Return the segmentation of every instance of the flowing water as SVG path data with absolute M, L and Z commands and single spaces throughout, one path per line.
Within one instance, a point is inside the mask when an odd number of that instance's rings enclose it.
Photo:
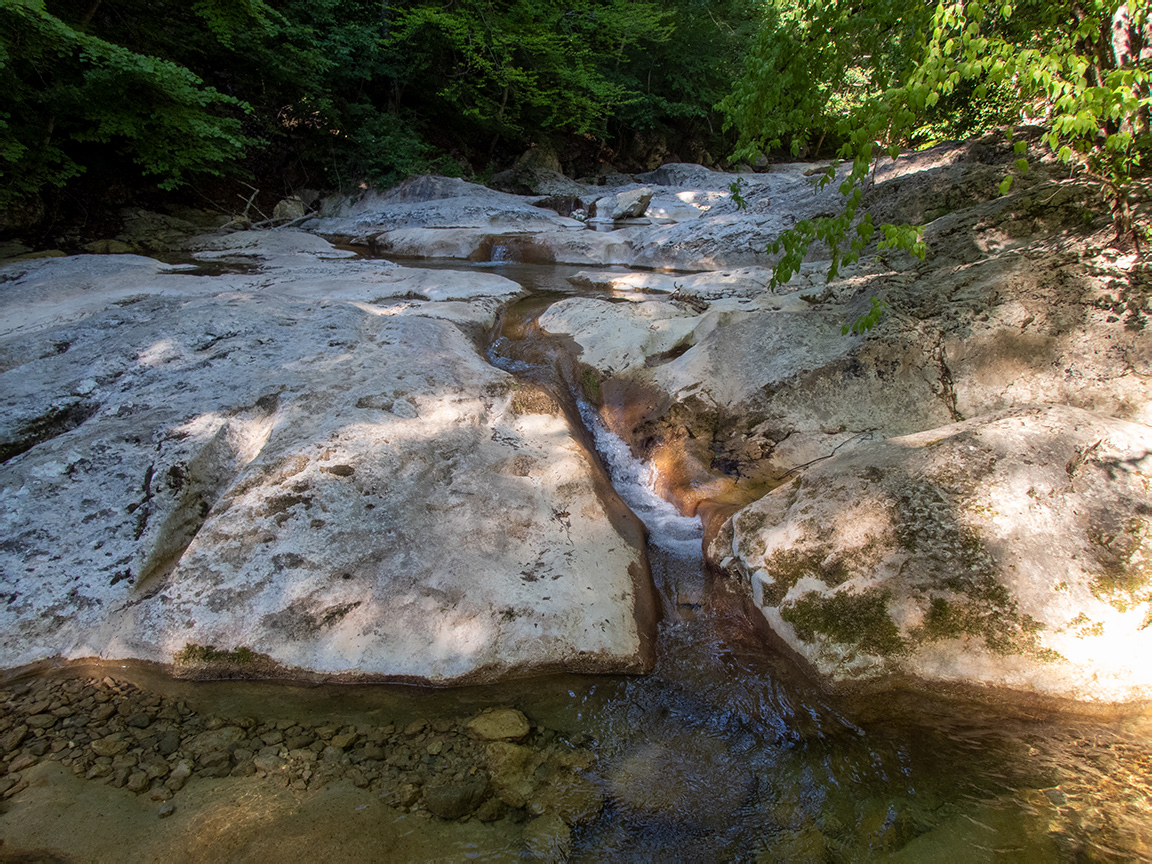
M 357 725 L 466 717 L 489 705 L 515 705 L 549 734 L 577 742 L 594 755 L 589 774 L 606 794 L 606 805 L 596 818 L 573 829 L 569 861 L 1130 861 L 1152 855 L 1152 714 L 1135 712 L 1105 719 L 954 696 L 900 693 L 850 699 L 829 696 L 813 686 L 789 659 L 768 645 L 738 586 L 715 580 L 703 566 L 700 521 L 684 517 L 654 493 L 649 471 L 601 422 L 595 410 L 566 386 L 556 344 L 533 323 L 552 301 L 576 292 L 564 278 L 576 269 L 503 263 L 493 269 L 525 285 L 530 293 L 507 310 L 487 349 L 491 362 L 568 400 L 620 495 L 649 528 L 649 561 L 662 608 L 656 669 L 646 676 L 556 676 L 486 686 L 438 690 L 388 686 L 301 686 L 270 683 L 183 683 L 137 667 L 118 673 L 148 690 L 176 696 L 203 713 Z M 293 816 L 334 860 L 515 860 L 523 854 L 514 820 L 464 826 L 389 810 L 385 817 L 412 844 L 365 850 L 344 845 L 349 824 L 339 815 L 316 816 L 320 799 L 300 798 Z M 215 860 L 261 860 L 248 846 L 242 854 L 215 853 Z M 20 812 L 17 798 L 14 810 L 0 819 L 0 836 Z M 349 798 L 345 808 L 359 812 L 369 805 Z M 119 827 L 130 835 L 130 816 Z

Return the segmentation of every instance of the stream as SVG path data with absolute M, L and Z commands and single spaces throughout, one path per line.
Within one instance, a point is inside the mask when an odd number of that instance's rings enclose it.
M 506 310 L 486 349 L 491 363 L 555 394 L 579 421 L 618 493 L 648 528 L 648 557 L 661 609 L 655 669 L 647 676 L 552 676 L 485 686 L 436 689 L 385 685 L 309 686 L 268 682 L 189 682 L 175 680 L 145 666 L 71 667 L 44 674 L 54 680 L 105 675 L 180 702 L 202 715 L 314 724 L 408 726 L 466 719 L 488 706 L 511 706 L 525 713 L 544 740 L 568 740 L 592 755 L 587 774 L 605 793 L 603 810 L 573 828 L 565 850 L 570 861 L 1131 861 L 1152 856 L 1152 712 L 1114 716 L 1068 715 L 1001 701 L 907 693 L 847 698 L 825 694 L 764 640 L 740 587 L 712 578 L 700 554 L 703 527 L 654 494 L 649 470 L 602 423 L 595 409 L 564 383 L 553 341 L 534 323 L 552 301 L 579 293 L 565 278 L 581 268 L 501 263 L 483 267 L 520 283 L 529 291 Z M 443 822 L 421 811 L 383 807 L 374 789 L 348 787 L 336 792 L 296 795 L 291 813 L 312 844 L 331 860 L 519 860 L 523 813 L 488 822 Z M 53 829 L 99 813 L 92 835 L 160 844 L 170 860 L 268 860 L 285 855 L 271 840 L 258 847 L 217 842 L 200 798 L 174 798 L 177 818 L 157 822 L 154 804 L 129 807 L 130 792 L 93 782 L 45 775 L 40 785 L 6 803 L 0 819 L 0 860 L 61 860 L 9 857 L 5 851 L 43 846 Z M 256 801 L 259 778 L 228 778 L 218 788 L 233 810 L 218 834 L 264 824 L 235 801 Z M 396 846 L 348 846 L 349 814 L 361 811 L 389 821 Z M 110 853 L 76 838 L 62 848 L 77 860 L 116 860 Z M 105 797 L 80 806 L 81 786 Z M 270 795 L 252 808 L 290 806 Z

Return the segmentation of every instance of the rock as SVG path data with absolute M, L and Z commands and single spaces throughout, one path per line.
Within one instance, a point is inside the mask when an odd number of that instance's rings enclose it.
M 490 823 L 505 817 L 508 808 L 498 797 L 491 797 L 486 800 L 477 808 L 473 814 L 473 818 L 483 823 Z
M 16 783 L 8 788 L 0 794 L 0 798 L 7 800 L 14 797 L 29 787 L 29 782 L 25 779 L 17 779 Z
M 330 743 L 332 747 L 336 748 L 342 751 L 346 750 L 359 740 L 359 735 L 354 731 L 349 733 L 339 734 L 332 736 Z
M 293 750 L 304 749 L 313 743 L 316 739 L 315 734 L 305 732 L 300 734 L 283 739 L 285 747 L 289 750 Z M 279 743 L 277 740 L 269 743 Z
M 573 196 L 555 195 L 542 198 L 534 202 L 533 206 L 552 210 L 562 216 L 571 218 L 575 212 L 583 210 L 584 205 L 580 198 Z
M 192 773 L 192 768 L 189 762 L 181 760 L 170 773 L 164 785 L 173 792 L 179 792 L 184 786 Z
M 0 241 L 0 260 L 9 260 L 23 256 L 33 251 L 32 248 L 17 240 L 8 240 L 4 241 Z
M 463 228 L 493 231 L 513 229 L 520 232 L 546 230 L 559 227 L 576 227 L 578 223 L 534 206 L 522 196 L 509 194 L 453 178 L 422 176 L 413 178 L 386 192 L 367 192 L 321 214 L 321 218 L 306 223 L 306 227 L 321 234 L 353 236 L 360 234 L 376 234 L 401 228 L 456 229 Z M 541 194 L 580 194 L 582 187 L 577 192 L 566 189 L 545 191 Z
M 357 769 L 352 769 L 346 776 L 354 787 L 364 789 L 369 787 L 370 781 L 364 773 Z
M 272 216 L 273 221 L 289 221 L 300 218 L 306 215 L 307 211 L 306 207 L 303 201 L 298 197 L 293 197 L 282 199 L 275 205 Z
M 119 735 L 112 735 L 93 741 L 91 745 L 92 750 L 97 756 L 110 757 L 115 756 L 124 752 L 128 749 L 130 745 L 128 741 L 121 739 Z
M 667 163 L 649 172 L 636 175 L 636 180 L 642 183 L 660 186 L 694 188 L 701 189 L 726 187 L 733 179 L 731 175 L 720 172 L 712 171 L 701 165 L 689 163 Z
M 179 749 L 180 743 L 180 733 L 174 729 L 170 729 L 160 734 L 157 740 L 157 750 L 161 756 L 170 756 Z
M 0 754 L 7 754 L 19 747 L 29 733 L 29 727 L 25 724 L 21 724 L 3 733 L 0 737 Z
M 157 811 L 158 817 L 162 819 L 170 817 L 175 811 L 175 805 L 169 801 L 162 804 Z
M 251 760 L 246 761 L 241 761 L 234 765 L 229 772 L 228 776 L 237 777 L 249 777 L 257 774 L 257 769 Z
M 535 774 L 536 769 L 544 760 L 544 756 L 534 749 L 505 742 L 492 742 L 487 747 L 487 765 L 494 794 L 509 806 L 516 808 L 525 807 L 534 794 L 537 782 Z
M 556 814 L 548 814 L 539 817 L 526 824 L 523 831 L 523 839 L 526 857 L 532 860 L 552 862 L 560 862 L 566 860 L 571 848 L 571 832 L 567 824 Z
M 470 736 L 482 741 L 522 740 L 531 730 L 531 724 L 522 712 L 514 709 L 492 709 L 479 714 L 467 723 L 465 729 Z
M 86 251 L 93 254 L 130 254 L 136 251 L 132 246 L 119 240 L 113 239 L 102 239 L 85 244 L 83 248 Z
M 259 770 L 269 774 L 274 774 L 284 770 L 287 764 L 282 758 L 275 754 L 264 754 L 262 753 L 254 758 L 253 762 L 255 767 Z
M 244 738 L 244 731 L 234 726 L 226 726 L 213 730 L 206 731 L 194 736 L 185 746 L 186 752 L 202 763 L 209 754 L 222 753 L 226 754 Z
M 121 211 L 124 231 L 114 239 L 136 250 L 154 253 L 171 251 L 189 238 L 204 231 L 204 227 L 190 220 L 137 208 L 127 208 Z
M 533 793 L 526 807 L 532 814 L 555 813 L 568 824 L 573 826 L 594 820 L 604 808 L 604 796 L 599 786 L 587 777 L 572 773 L 565 774 L 551 778 Z
M 98 763 L 92 766 L 86 773 L 85 778 L 89 780 L 103 778 L 111 776 L 115 770 L 111 764 Z
M 442 819 L 453 820 L 459 819 L 471 813 L 484 800 L 488 790 L 488 782 L 483 776 L 477 776 L 458 781 L 449 779 L 431 782 L 423 786 L 423 798 L 424 804 L 430 812 Z
M 150 780 L 167 776 L 170 772 L 171 768 L 164 760 L 152 757 L 140 764 L 141 769 L 144 771 Z
M 20 266 L 2 287 L 0 438 L 8 458 L 0 468 L 0 531 L 13 541 L 0 549 L 0 564 L 23 600 L 0 608 L 0 663 L 14 666 L 48 656 L 103 656 L 174 663 L 196 674 L 211 674 L 209 661 L 228 665 L 229 674 L 339 674 L 455 681 L 547 669 L 638 671 L 650 666 L 653 618 L 639 525 L 609 518 L 582 445 L 562 415 L 515 411 L 511 376 L 489 365 L 472 340 L 520 286 L 496 275 L 414 271 L 380 262 L 338 259 L 343 252 L 304 232 L 266 231 L 197 239 L 195 255 L 242 256 L 264 272 L 192 277 L 135 256 L 94 256 Z M 548 468 L 523 477 L 502 469 L 525 455 Z M 76 383 L 88 379 L 118 383 L 75 397 Z M 44 561 L 58 554 L 57 581 L 43 578 Z
M 12 773 L 17 773 L 39 762 L 38 758 L 30 753 L 22 753 L 8 763 L 7 770 Z
M 886 686 L 909 679 L 997 687 L 1086 702 L 1125 702 L 1152 697 L 1152 672 L 1139 659 L 1152 649 L 1152 572 L 1149 565 L 1152 428 L 1071 408 L 1052 406 L 1008 411 L 872 445 L 824 461 L 733 516 L 709 553 L 751 584 L 753 598 L 773 630 L 829 684 Z
M 67 253 L 58 249 L 49 249 L 31 252 L 9 258 L 6 260 L 11 262 L 28 261 L 35 261 L 43 259 L 62 258 L 67 256 Z
M 389 802 L 394 806 L 404 808 L 411 807 L 420 799 L 421 789 L 419 785 L 411 783 L 403 783 L 395 789 L 389 797 Z
M 130 774 L 126 782 L 125 786 L 128 790 L 138 794 L 147 790 L 150 785 L 150 780 L 147 773 L 143 771 L 137 771 Z
M 221 750 L 207 753 L 197 760 L 197 766 L 202 769 L 207 770 L 217 769 L 223 766 L 230 768 L 231 762 L 231 756 L 229 752 Z
M 612 199 L 601 199 L 597 204 L 597 215 L 613 220 L 643 217 L 653 196 L 653 189 L 645 187 L 641 188 L 623 191 L 616 194 Z

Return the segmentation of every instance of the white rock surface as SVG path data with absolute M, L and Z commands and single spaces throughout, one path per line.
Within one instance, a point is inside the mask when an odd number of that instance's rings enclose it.
M 496 275 L 414 271 L 377 261 L 326 260 L 339 251 L 298 232 L 248 232 L 203 244 L 199 256 L 242 255 L 261 262 L 260 271 L 191 276 L 130 256 L 89 256 L 7 266 L 0 271 L 3 370 L 0 374 L 0 538 L 0 666 L 16 666 L 49 657 L 134 658 L 169 662 L 188 644 L 250 649 L 294 673 L 447 681 L 481 679 L 545 668 L 640 671 L 649 662 L 646 566 L 635 522 L 605 510 L 612 501 L 560 412 L 534 413 L 509 375 L 486 364 L 468 334 L 489 324 L 503 299 L 520 288 Z
M 602 198 L 597 203 L 597 213 L 613 220 L 636 218 L 644 216 L 653 197 L 653 190 L 647 186 L 635 189 L 629 189 L 619 192 L 608 198 Z
M 452 178 L 420 176 L 382 193 L 371 191 L 351 199 L 331 203 L 316 220 L 305 223 L 308 229 L 324 235 L 373 235 L 395 230 L 412 228 L 510 230 L 522 232 L 547 230 L 558 227 L 580 227 L 580 223 L 543 208 L 533 206 L 528 197 L 499 192 L 480 185 Z
M 1152 494 L 1152 428 L 1063 406 L 1014 410 L 879 443 L 824 461 L 737 513 L 714 542 L 710 555 L 749 582 L 754 600 L 775 632 L 833 686 L 918 680 L 985 685 L 1089 702 L 1135 701 L 1152 697 L 1152 672 L 1145 660 L 1152 648 Z

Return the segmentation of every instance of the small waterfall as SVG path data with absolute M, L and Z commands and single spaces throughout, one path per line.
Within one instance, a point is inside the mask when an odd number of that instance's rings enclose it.
M 577 403 L 581 418 L 593 437 L 597 450 L 607 467 L 614 486 L 624 501 L 648 528 L 652 544 L 676 559 L 702 560 L 703 523 L 700 517 L 688 517 L 681 515 L 675 507 L 656 493 L 654 487 L 653 467 L 636 460 L 625 442 L 608 429 L 596 409 L 581 398 Z

